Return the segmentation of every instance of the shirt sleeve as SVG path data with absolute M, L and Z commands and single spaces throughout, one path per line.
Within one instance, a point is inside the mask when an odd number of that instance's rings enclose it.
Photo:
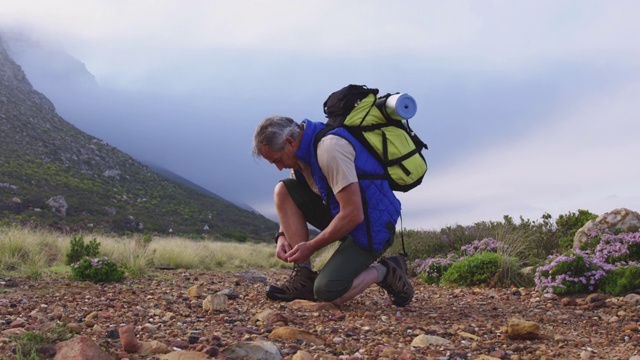
M 348 185 L 358 181 L 355 165 L 355 150 L 351 144 L 345 139 L 339 136 L 333 135 L 327 135 L 319 143 L 317 149 L 317 156 L 319 165 L 329 184 L 334 193 L 338 192 Z

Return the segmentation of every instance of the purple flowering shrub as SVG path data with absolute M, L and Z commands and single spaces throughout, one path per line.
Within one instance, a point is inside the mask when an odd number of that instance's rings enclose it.
M 430 258 L 424 260 L 420 259 L 416 260 L 413 265 L 417 276 L 426 283 L 431 285 L 439 283 L 442 276 L 457 259 L 457 255 L 450 253 L 448 257 L 444 258 L 440 257 Z
M 486 238 L 481 240 L 476 240 L 471 243 L 467 245 L 462 246 L 460 251 L 462 252 L 463 256 L 471 256 L 477 253 L 488 252 L 497 252 L 506 248 L 506 246 L 503 242 L 496 240 L 492 238 Z
M 600 263 L 594 262 L 592 257 L 584 252 L 578 251 L 570 251 L 566 254 L 549 256 L 545 265 L 537 268 L 534 280 L 536 285 L 536 289 L 540 291 L 560 295 L 575 293 L 593 292 L 596 289 L 598 281 L 605 276 L 606 272 Z
M 492 238 L 486 238 L 482 240 L 476 240 L 467 245 L 463 245 L 459 251 L 452 251 L 445 257 L 440 256 L 424 259 L 418 259 L 413 262 L 412 267 L 415 272 L 420 279 L 429 284 L 437 284 L 441 282 L 442 277 L 449 269 L 452 265 L 472 256 L 489 252 L 496 253 L 501 249 L 505 249 L 505 244 Z
M 71 265 L 72 274 L 70 279 L 81 281 L 91 281 L 95 283 L 108 282 L 116 282 L 122 280 L 125 274 L 124 270 L 105 256 L 101 258 L 93 258 L 85 257 L 78 262 Z
M 594 257 L 601 262 L 611 264 L 617 267 L 623 266 L 627 264 L 634 265 L 638 265 L 638 261 L 640 260 L 640 232 L 632 233 L 621 233 L 616 235 L 606 232 L 600 235 L 600 241 L 595 248 L 594 253 Z
M 589 234 L 588 245 L 585 250 L 571 250 L 564 254 L 549 256 L 545 264 L 537 269 L 534 280 L 538 291 L 549 293 L 554 293 L 559 295 L 590 292 L 600 290 L 610 293 L 618 293 L 633 290 L 635 286 L 640 286 L 640 282 L 633 279 L 639 265 L 640 257 L 640 232 L 614 234 L 605 230 L 601 230 Z M 618 271 L 619 269 L 628 267 L 631 269 Z M 622 285 L 617 283 L 625 283 L 629 285 Z

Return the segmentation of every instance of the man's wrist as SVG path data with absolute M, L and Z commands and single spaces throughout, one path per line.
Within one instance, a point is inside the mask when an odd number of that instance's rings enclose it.
M 278 240 L 281 236 L 285 236 L 285 233 L 281 231 L 277 232 L 274 238 L 274 241 L 277 245 Z

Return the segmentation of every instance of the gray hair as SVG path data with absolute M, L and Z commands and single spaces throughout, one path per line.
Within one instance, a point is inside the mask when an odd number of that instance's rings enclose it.
M 265 146 L 274 151 L 280 151 L 284 149 L 285 145 L 285 139 L 290 136 L 297 140 L 301 130 L 301 126 L 291 118 L 283 116 L 270 116 L 263 120 L 258 126 L 254 135 L 254 139 L 252 153 L 254 157 L 258 158 L 262 157 L 261 151 Z

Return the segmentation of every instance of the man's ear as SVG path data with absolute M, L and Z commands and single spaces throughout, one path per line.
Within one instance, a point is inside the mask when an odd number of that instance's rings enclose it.
M 292 146 L 294 146 L 296 141 L 293 137 L 289 136 L 287 136 L 285 140 L 286 143 Z

